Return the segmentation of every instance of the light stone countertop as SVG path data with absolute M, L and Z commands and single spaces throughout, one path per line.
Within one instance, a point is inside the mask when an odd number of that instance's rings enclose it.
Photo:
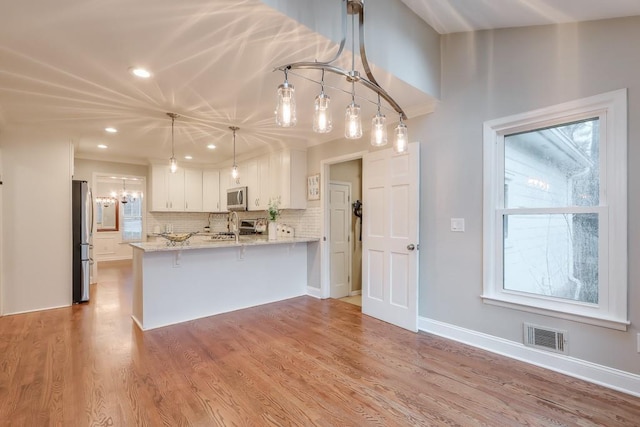
M 237 244 L 234 239 L 228 240 L 202 240 L 198 239 L 184 244 L 177 243 L 175 246 L 167 245 L 167 241 L 133 243 L 129 243 L 131 247 L 143 250 L 145 252 L 159 252 L 203 249 L 224 248 L 232 247 L 255 246 L 281 244 L 290 244 L 301 243 L 318 242 L 320 238 L 302 237 L 280 237 L 276 240 L 268 240 L 266 236 L 240 236 L 240 240 Z

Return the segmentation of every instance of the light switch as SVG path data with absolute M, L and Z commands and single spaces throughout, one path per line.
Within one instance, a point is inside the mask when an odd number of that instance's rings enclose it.
M 465 230 L 465 222 L 464 218 L 451 218 L 451 231 L 454 232 L 464 232 Z

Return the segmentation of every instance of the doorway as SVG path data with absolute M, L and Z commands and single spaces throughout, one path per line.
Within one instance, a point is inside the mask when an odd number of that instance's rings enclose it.
M 92 190 L 94 202 L 94 218 L 92 242 L 92 257 L 93 262 L 91 283 L 97 283 L 99 274 L 98 264 L 106 262 L 132 260 L 132 250 L 128 243 L 143 241 L 145 236 L 145 221 L 146 203 L 145 199 L 146 185 L 146 177 L 142 176 L 94 172 L 92 178 Z
M 333 163 L 329 167 L 328 212 L 328 230 L 327 234 L 329 241 L 329 275 L 330 279 L 329 296 L 361 307 L 362 277 L 362 261 L 361 218 L 355 214 L 362 211 L 353 207 L 362 205 L 362 157 Z

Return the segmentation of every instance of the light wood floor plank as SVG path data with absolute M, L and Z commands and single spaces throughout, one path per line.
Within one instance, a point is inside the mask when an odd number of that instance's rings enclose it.
M 100 272 L 101 284 L 93 286 L 91 303 L 74 307 L 0 318 L 0 426 L 364 426 L 452 425 L 467 426 L 640 426 L 640 399 L 424 333 L 414 334 L 361 314 L 359 307 L 340 301 L 302 297 L 141 333 L 131 320 L 131 265 L 126 263 L 108 263 Z

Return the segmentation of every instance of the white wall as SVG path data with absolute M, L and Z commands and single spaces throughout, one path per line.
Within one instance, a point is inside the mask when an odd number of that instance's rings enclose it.
M 71 262 L 72 258 L 71 237 L 71 185 L 72 145 L 69 139 L 31 130 L 17 130 L 5 129 L 0 135 L 0 145 L 3 154 L 2 163 L 3 196 L 2 213 L 2 293 L 3 315 L 70 305 L 72 300 Z
M 481 299 L 482 282 L 482 125 L 484 121 L 628 87 L 628 146 L 629 166 L 640 162 L 640 80 L 638 76 L 640 57 L 635 41 L 640 39 L 640 17 L 581 23 L 453 34 L 442 37 L 442 99 L 437 111 L 421 122 L 415 121 L 410 131 L 424 136 L 422 142 L 420 288 L 419 314 L 424 317 L 522 344 L 522 321 L 569 331 L 569 356 L 640 375 L 640 355 L 636 350 L 640 321 L 640 265 L 634 261 L 640 258 L 640 168 L 629 167 L 628 194 L 629 319 L 632 324 L 627 332 L 618 331 L 484 304 Z M 465 233 L 453 233 L 449 230 L 451 217 L 466 218 Z

